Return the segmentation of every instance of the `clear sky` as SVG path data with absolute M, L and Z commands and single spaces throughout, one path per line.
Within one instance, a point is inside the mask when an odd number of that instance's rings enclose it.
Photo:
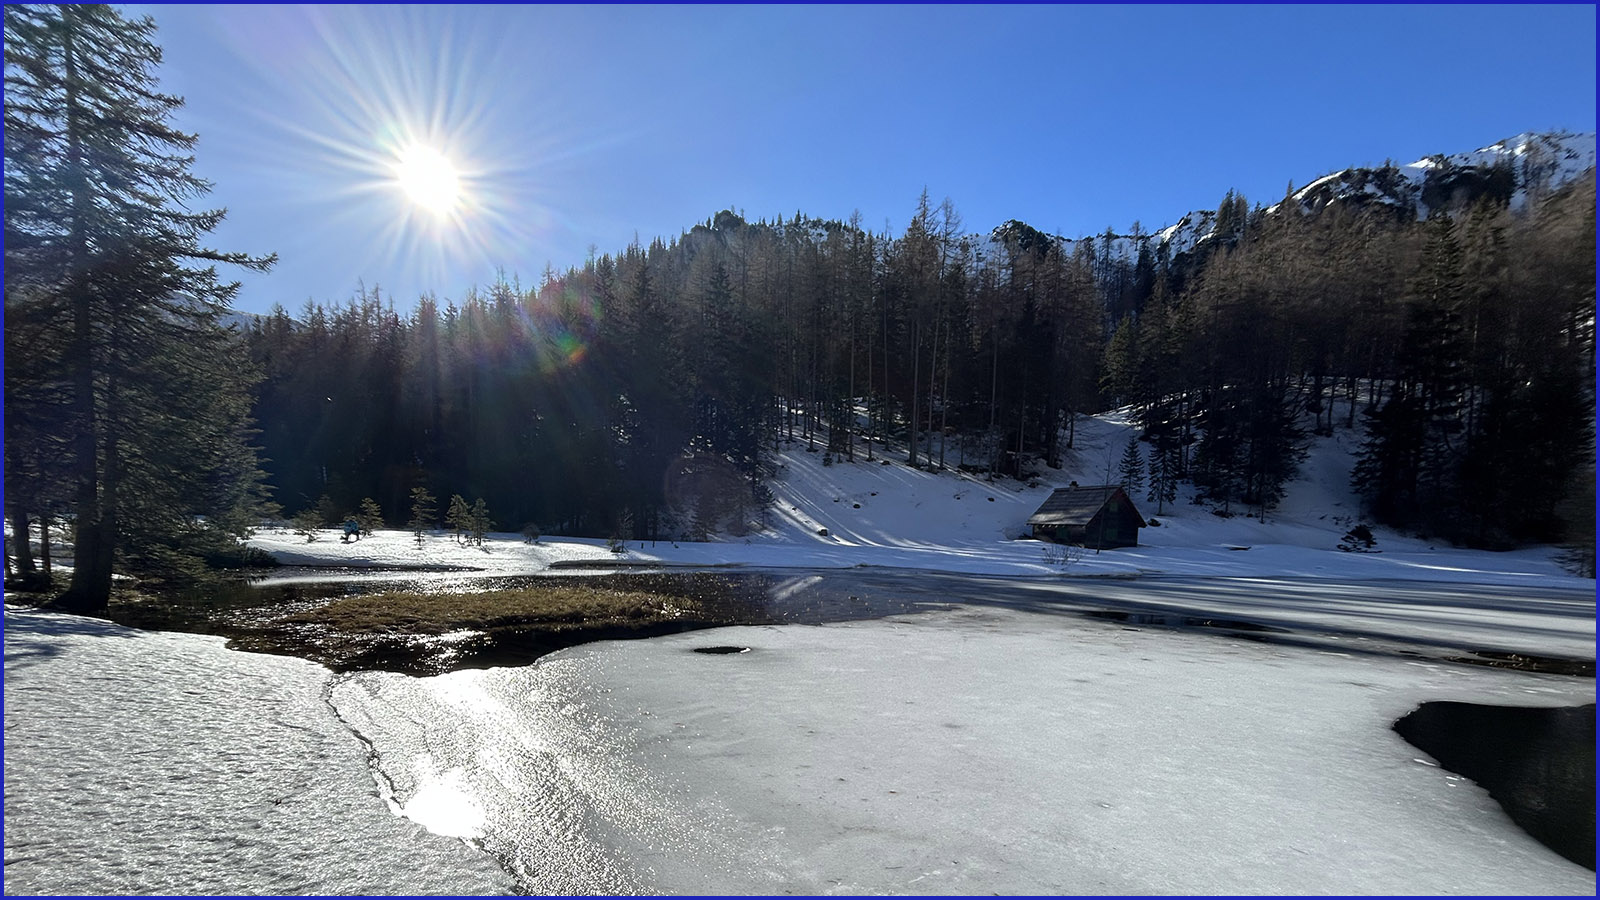
M 231 212 L 212 240 L 220 249 L 279 253 L 281 263 L 267 275 L 244 274 L 238 308 L 261 313 L 278 301 L 295 313 L 307 299 L 337 303 L 377 284 L 407 310 L 424 290 L 452 299 L 504 272 L 534 285 L 548 262 L 558 271 L 639 240 L 675 236 L 727 207 L 754 219 L 794 215 L 846 219 L 858 209 L 867 228 L 901 232 L 921 191 L 952 200 L 969 232 L 986 232 L 1010 217 L 1067 236 L 1170 224 L 1191 209 L 1214 208 L 1229 188 L 1261 203 L 1342 167 L 1471 150 L 1527 130 L 1595 130 L 1595 6 L 532 6 L 128 6 L 125 11 L 155 16 L 164 50 L 163 87 L 188 99 L 178 124 L 199 133 L 197 172 L 217 183 L 210 200 Z M 439 158 L 457 170 L 457 184 L 429 179 Z M 395 173 L 418 173 L 409 193 Z

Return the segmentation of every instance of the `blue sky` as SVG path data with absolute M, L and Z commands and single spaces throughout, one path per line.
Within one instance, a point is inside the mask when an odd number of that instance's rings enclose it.
M 925 185 L 936 202 L 949 196 L 968 231 L 985 232 L 1011 217 L 1067 236 L 1170 224 L 1191 209 L 1214 207 L 1229 188 L 1265 204 L 1320 175 L 1345 167 L 1470 150 L 1527 130 L 1595 130 L 1595 8 L 1591 6 L 566 6 L 276 7 L 133 5 L 125 10 L 156 17 L 164 88 L 189 100 L 178 124 L 200 134 L 196 171 L 217 183 L 210 201 L 231 211 L 212 243 L 222 249 L 281 254 L 270 274 L 248 275 L 236 306 L 247 311 L 349 299 L 360 283 L 380 286 L 407 310 L 424 290 L 452 299 L 506 271 L 534 284 L 548 262 L 560 270 L 639 240 L 674 236 L 726 207 L 763 219 L 796 213 L 843 220 L 859 209 L 866 227 L 900 233 Z M 436 148 L 462 172 L 462 204 L 441 218 L 414 205 L 390 175 L 397 154 L 412 144 Z

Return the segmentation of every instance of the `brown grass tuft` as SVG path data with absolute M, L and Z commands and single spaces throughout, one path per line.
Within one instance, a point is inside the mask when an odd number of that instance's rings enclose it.
M 700 612 L 694 600 L 649 592 L 621 590 L 572 583 L 473 593 L 425 593 L 394 591 L 341 598 L 319 608 L 290 616 L 280 621 L 285 625 L 323 625 L 347 633 L 379 632 L 440 633 L 460 629 L 482 629 L 526 625 L 567 626 L 617 624 L 644 624 L 688 617 Z

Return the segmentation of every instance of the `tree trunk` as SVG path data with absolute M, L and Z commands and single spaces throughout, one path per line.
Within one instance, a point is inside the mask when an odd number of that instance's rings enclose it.
M 106 459 L 103 477 L 103 488 L 99 543 L 95 548 L 93 580 L 92 585 L 99 602 L 96 608 L 102 610 L 108 605 L 111 590 L 117 530 L 117 491 L 120 481 L 120 445 L 113 429 L 108 428 L 106 439 Z
M 866 445 L 866 460 L 870 462 L 874 461 L 872 440 L 873 428 L 873 393 L 872 380 L 873 376 L 872 359 L 872 351 L 873 345 L 869 331 L 868 338 L 866 342 L 867 349 L 866 372 L 868 381 L 865 395 L 866 427 L 864 436 Z
M 1001 463 L 1002 443 L 999 437 L 997 422 L 998 365 L 999 355 L 999 337 L 997 331 L 991 331 L 993 350 L 991 374 L 991 387 L 990 416 L 988 432 L 988 444 L 991 448 L 989 463 L 989 479 L 992 480 Z
M 1021 389 L 1021 401 L 1019 407 L 1018 445 L 1016 453 L 1016 462 L 1014 475 L 1020 480 L 1022 476 L 1021 462 L 1023 453 L 1026 427 L 1026 409 L 1028 381 L 1026 368 L 1024 368 Z
M 1325 403 L 1323 396 L 1323 382 L 1324 374 L 1322 369 L 1319 365 L 1312 373 L 1312 401 L 1316 404 L 1314 416 L 1314 432 L 1320 434 L 1322 430 L 1322 416 L 1326 405 L 1329 418 L 1329 431 L 1332 427 L 1332 416 L 1331 403 Z
M 936 318 L 934 325 L 933 337 L 930 349 L 930 377 L 928 385 L 928 411 L 927 424 L 929 431 L 929 438 L 926 456 L 930 467 L 932 467 L 933 445 L 934 402 L 936 394 L 940 323 Z
M 28 513 L 18 505 L 13 504 L 10 517 L 13 535 L 15 568 L 16 574 L 23 579 L 30 579 L 38 575 L 31 547 L 31 526 Z
M 856 318 L 852 307 L 850 330 L 848 386 L 844 420 L 845 429 L 846 457 L 848 461 L 854 462 L 854 442 L 853 437 L 854 421 L 855 377 L 856 349 Z
M 949 347 L 950 341 L 948 335 L 945 344 L 944 380 L 941 390 L 941 398 L 943 402 L 940 413 L 940 434 L 939 467 L 942 471 L 945 467 L 946 434 L 948 429 L 947 423 L 949 406 L 948 397 L 948 385 L 950 373 Z
M 991 374 L 991 391 L 989 429 L 992 435 L 997 425 L 997 401 L 999 345 L 998 334 L 992 335 L 993 343 L 993 350 Z
M 41 547 L 41 554 L 42 570 L 47 582 L 53 583 L 52 556 L 50 542 L 50 516 L 48 510 L 40 517 Z
M 912 387 L 909 408 L 909 445 L 908 466 L 917 467 L 918 435 L 919 418 L 918 420 L 920 324 L 912 329 L 912 357 L 911 366 L 913 373 Z
M 884 372 L 883 387 L 883 395 L 880 418 L 880 427 L 884 433 L 879 437 L 887 456 L 887 445 L 891 414 L 890 404 L 891 400 L 891 391 L 889 349 L 890 342 L 889 333 L 889 301 L 887 295 L 883 299 L 884 316 L 883 321 L 883 368 Z
M 71 184 L 74 211 L 68 245 L 72 254 L 70 286 L 73 314 L 73 407 L 76 431 L 73 441 L 77 535 L 74 545 L 74 572 L 68 591 L 59 601 L 65 608 L 86 612 L 102 611 L 108 605 L 110 588 L 109 568 L 104 579 L 99 577 L 98 560 L 111 552 L 107 545 L 113 536 L 104 532 L 100 499 L 94 372 L 91 352 L 93 345 L 92 299 L 84 283 L 88 269 L 88 243 L 85 229 L 92 208 L 84 175 L 77 112 L 80 108 L 75 50 L 73 45 L 72 8 L 63 8 L 63 53 L 66 76 L 67 151 L 68 171 L 74 173 Z

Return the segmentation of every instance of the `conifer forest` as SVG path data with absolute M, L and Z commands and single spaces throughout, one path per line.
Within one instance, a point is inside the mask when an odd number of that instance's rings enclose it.
M 1355 479 L 1377 520 L 1481 547 L 1561 538 L 1564 524 L 1555 507 L 1591 452 L 1594 288 L 1593 175 L 1519 215 L 1487 196 L 1413 222 L 1382 206 L 1298 214 L 1291 202 L 1269 212 L 1229 195 L 1218 212 L 1219 238 L 1172 260 L 1113 237 L 1069 241 L 1012 221 L 979 238 L 965 233 L 953 204 L 920 199 L 903 234 L 870 233 L 858 224 L 805 217 L 752 222 L 725 210 L 676 238 L 628 248 L 526 286 L 509 279 L 451 302 L 428 297 L 410 308 L 372 290 L 341 305 L 275 311 L 241 335 L 260 380 L 253 410 L 274 495 L 289 509 L 331 499 L 330 515 L 375 497 L 390 521 L 404 520 L 410 487 L 423 482 L 437 495 L 487 496 L 503 528 L 533 523 L 548 533 L 653 538 L 724 529 L 762 499 L 763 450 L 798 439 L 839 459 L 1017 473 L 1020 460 L 1058 467 L 1078 416 L 1132 404 L 1159 480 L 1192 479 L 1221 509 L 1265 517 L 1294 471 L 1305 432 L 1358 428 L 1366 439 Z

